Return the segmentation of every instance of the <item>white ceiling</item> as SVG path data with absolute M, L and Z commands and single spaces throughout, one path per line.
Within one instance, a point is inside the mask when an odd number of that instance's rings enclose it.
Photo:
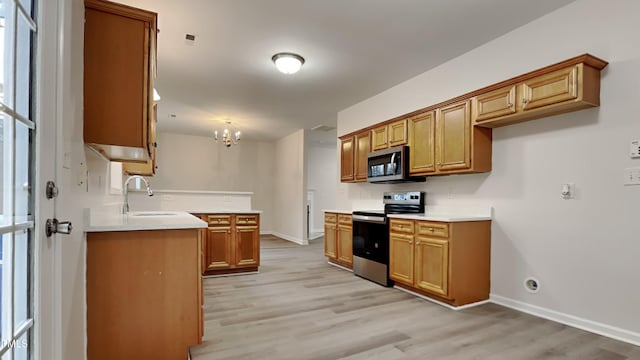
M 227 119 L 243 132 L 245 138 L 274 140 L 301 128 L 307 129 L 320 124 L 335 126 L 337 112 L 434 67 L 573 1 L 568 0 L 241 0 L 116 0 L 127 4 L 157 12 L 159 16 L 158 63 L 158 78 L 155 86 L 163 98 L 158 106 L 159 130 L 167 132 L 210 136 L 215 128 L 221 129 Z M 294 75 L 285 75 L 278 72 L 271 61 L 272 54 L 283 51 L 294 52 L 305 57 L 306 62 L 300 72 Z M 187 33 L 197 35 L 195 44 L 189 46 L 184 39 Z

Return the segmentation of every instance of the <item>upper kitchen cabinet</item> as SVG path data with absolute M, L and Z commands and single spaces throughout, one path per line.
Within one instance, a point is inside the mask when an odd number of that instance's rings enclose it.
M 498 127 L 522 122 L 548 116 L 592 107 L 599 106 L 600 72 L 608 63 L 589 54 L 585 54 L 535 71 L 493 86 L 499 88 L 483 92 L 472 99 L 473 106 L 473 120 L 475 125 L 485 127 Z
M 349 137 L 341 139 L 341 182 L 353 182 L 355 178 L 354 159 L 355 152 L 354 149 L 354 136 L 349 136 Z
M 153 100 L 153 81 L 155 76 L 157 17 L 155 13 L 123 5 L 101 0 L 85 0 L 84 75 L 84 142 L 112 161 L 147 163 L 151 159 L 155 142 Z
M 483 172 L 491 171 L 492 129 L 473 127 L 471 123 L 470 106 L 469 100 L 437 108 L 436 113 L 436 131 L 435 135 L 436 147 L 436 171 L 441 174 L 448 173 L 460 173 Z
M 367 181 L 368 171 L 368 167 L 367 163 L 368 159 L 368 155 L 370 151 L 371 146 L 370 133 L 369 131 L 365 131 L 355 135 L 355 151 L 354 155 L 355 169 L 355 182 L 362 182 Z
M 379 126 L 371 130 L 371 145 L 372 151 L 382 150 L 391 147 L 403 145 L 407 144 L 407 119 L 402 119 L 383 125 Z
M 435 114 L 432 110 L 411 117 L 407 119 L 408 129 L 408 141 L 410 152 L 409 158 L 410 164 L 409 171 L 411 176 L 433 173 L 435 170 Z
M 341 155 L 340 159 L 341 171 L 341 182 L 366 182 L 368 173 L 367 160 L 371 147 L 370 131 L 363 131 L 359 133 L 345 137 L 341 137 Z

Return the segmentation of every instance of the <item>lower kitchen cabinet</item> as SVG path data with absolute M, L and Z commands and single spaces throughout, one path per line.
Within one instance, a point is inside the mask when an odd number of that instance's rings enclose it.
M 186 359 L 190 346 L 201 343 L 203 332 L 203 303 L 202 280 L 200 272 L 200 248 L 201 237 L 198 229 L 181 229 L 177 230 L 161 230 L 94 232 L 87 233 L 86 267 L 86 288 L 87 360 L 135 359 L 150 359 L 165 360 Z
M 209 224 L 208 229 L 203 229 L 202 264 L 202 275 L 214 275 L 243 272 L 257 271 L 259 266 L 260 244 L 259 214 L 200 214 L 196 215 Z
M 324 236 L 325 242 L 325 256 L 332 262 L 348 268 L 353 268 L 353 253 L 352 246 L 353 242 L 352 217 L 350 214 L 327 213 L 325 215 L 325 232 Z
M 397 219 L 391 218 L 390 223 L 390 277 L 398 286 L 455 306 L 463 305 L 488 299 L 490 288 L 490 249 L 491 221 L 445 222 L 437 222 L 417 220 Z

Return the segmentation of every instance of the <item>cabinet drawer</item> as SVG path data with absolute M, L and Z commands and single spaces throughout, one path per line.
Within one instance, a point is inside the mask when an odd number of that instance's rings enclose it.
M 417 222 L 417 233 L 420 235 L 432 236 L 445 238 L 449 238 L 449 228 L 448 224 L 444 223 L 429 222 L 425 222 L 419 221 L 421 222 Z
M 325 223 L 330 223 L 334 224 L 337 223 L 337 214 L 333 213 L 325 213 L 325 215 L 324 219 Z
M 257 225 L 258 221 L 258 216 L 256 215 L 236 215 L 236 225 Z
M 340 224 L 351 225 L 352 225 L 352 216 L 350 215 L 339 214 L 338 217 L 338 221 Z
M 390 224 L 390 232 L 395 233 L 402 233 L 411 234 L 411 236 L 414 232 L 414 222 L 411 220 L 407 220 L 391 219 Z
M 231 215 L 206 215 L 207 220 L 206 220 L 209 224 L 211 226 L 215 226 L 219 225 L 224 226 L 229 226 L 231 223 Z

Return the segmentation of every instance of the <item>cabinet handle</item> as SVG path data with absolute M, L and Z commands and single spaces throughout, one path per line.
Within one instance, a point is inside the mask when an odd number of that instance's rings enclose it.
M 413 241 L 410 241 L 407 243 L 412 244 L 413 244 Z
M 429 231 L 434 232 L 434 228 L 429 228 L 428 227 Z
M 415 241 L 417 242 L 414 244 L 419 245 L 421 244 L 420 241 Z
M 513 104 L 512 103 L 508 103 L 507 105 L 509 108 L 513 107 Z
M 529 101 L 525 98 L 523 98 L 522 101 L 523 104 L 527 104 L 528 102 Z

